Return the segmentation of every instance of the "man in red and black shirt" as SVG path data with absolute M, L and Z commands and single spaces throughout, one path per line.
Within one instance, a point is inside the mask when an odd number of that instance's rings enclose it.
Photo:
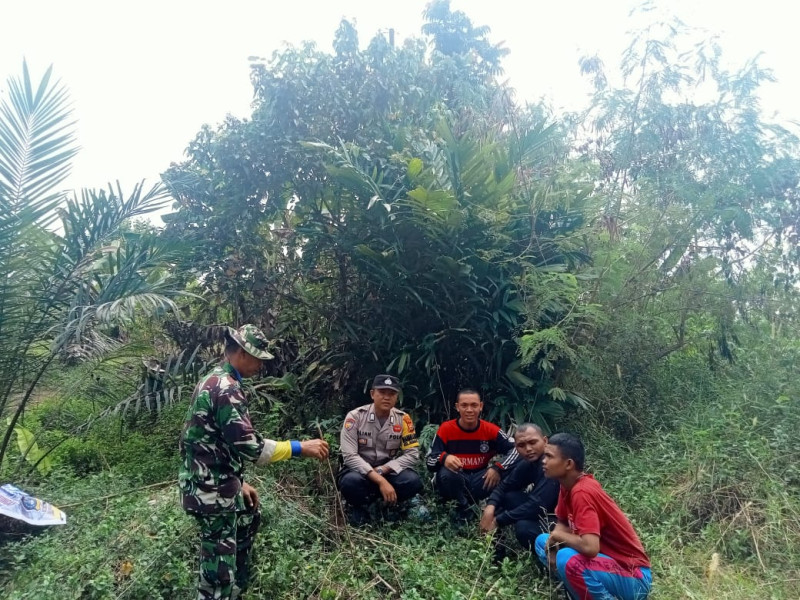
M 554 570 L 566 585 L 572 597 L 577 600 L 586 600 L 615 598 L 621 600 L 645 600 L 649 594 L 652 582 L 649 559 L 631 523 L 614 501 L 591 475 L 583 471 L 585 452 L 582 442 L 572 434 L 560 433 L 550 437 L 544 451 L 543 468 L 546 477 L 558 480 L 561 485 L 556 512 L 558 521 L 551 534 L 542 534 L 536 539 L 535 550 L 540 561 Z
M 427 459 L 427 468 L 435 473 L 435 489 L 444 500 L 456 500 L 460 518 L 468 518 L 471 505 L 487 497 L 501 479 L 501 474 L 511 467 L 518 459 L 513 438 L 509 438 L 497 425 L 480 419 L 483 403 L 478 392 L 468 388 L 459 392 L 455 406 L 460 418 L 447 421 L 439 427 Z M 497 454 L 506 456 L 501 462 L 491 462 Z

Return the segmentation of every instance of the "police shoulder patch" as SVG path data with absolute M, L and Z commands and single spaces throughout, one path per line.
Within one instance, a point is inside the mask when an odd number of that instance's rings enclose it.
M 413 420 L 411 418 L 408 414 L 404 414 L 403 417 L 403 423 L 404 423 L 406 427 L 407 433 L 414 433 L 415 431 Z

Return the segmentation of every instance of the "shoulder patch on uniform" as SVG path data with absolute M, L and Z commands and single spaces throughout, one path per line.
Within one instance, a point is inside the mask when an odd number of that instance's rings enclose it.
M 403 418 L 403 423 L 405 424 L 407 431 L 407 433 L 414 433 L 415 431 L 413 420 L 411 419 L 410 415 L 404 413 Z
M 353 428 L 356 423 L 355 419 L 351 417 L 350 417 L 345 420 L 344 427 L 347 431 Z

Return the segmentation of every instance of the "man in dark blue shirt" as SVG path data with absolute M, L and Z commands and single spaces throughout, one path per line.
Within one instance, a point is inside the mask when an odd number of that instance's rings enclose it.
M 515 444 L 520 460 L 502 480 L 489 497 L 480 522 L 480 527 L 483 532 L 488 532 L 502 526 L 514 524 L 516 537 L 523 547 L 531 549 L 538 534 L 549 531 L 549 526 L 558 499 L 559 483 L 544 476 L 542 468 L 542 456 L 547 440 L 539 426 L 531 424 L 522 424 L 517 430 L 514 437 Z

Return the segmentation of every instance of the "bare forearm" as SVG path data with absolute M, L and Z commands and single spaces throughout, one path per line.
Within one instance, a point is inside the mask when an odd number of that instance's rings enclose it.
M 371 470 L 365 475 L 368 480 L 377 485 L 380 486 L 382 482 L 387 481 L 384 477 L 378 473 L 374 469 Z
M 559 528 L 557 525 L 550 537 L 549 546 L 559 545 L 568 547 L 588 557 L 592 558 L 598 554 L 599 548 L 599 537 L 595 535 L 577 535 L 572 533 L 565 528 Z

